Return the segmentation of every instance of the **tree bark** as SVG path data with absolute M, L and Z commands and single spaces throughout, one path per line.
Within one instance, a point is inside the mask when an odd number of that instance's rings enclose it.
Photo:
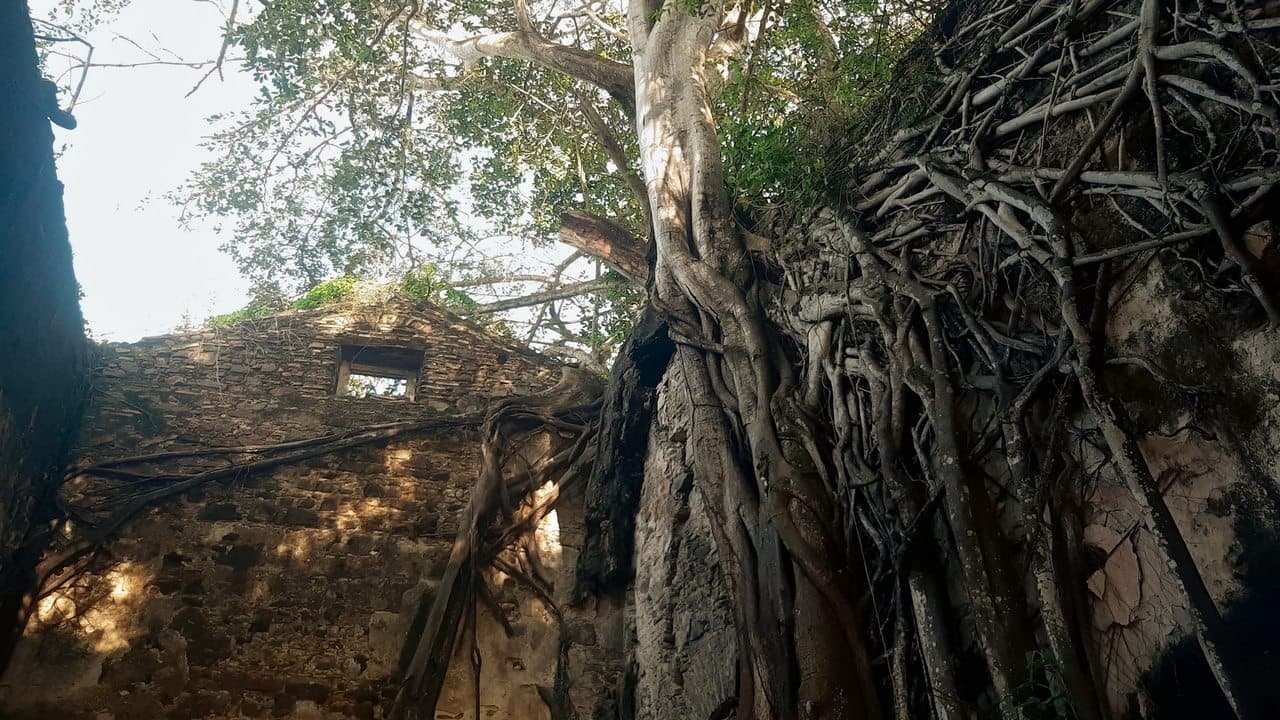
M 637 287 L 643 287 L 649 276 L 649 265 L 643 242 L 625 228 L 607 219 L 580 211 L 569 211 L 560 216 L 561 223 L 559 232 L 561 241 L 604 263 L 624 276 Z

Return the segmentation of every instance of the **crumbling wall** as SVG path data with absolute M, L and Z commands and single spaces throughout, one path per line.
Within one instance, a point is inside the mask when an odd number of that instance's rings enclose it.
M 479 441 L 472 423 L 368 446 L 202 487 L 133 521 L 86 567 L 42 600 L 9 672 L 0 681 L 0 707 L 14 717 L 118 718 L 379 717 L 391 695 L 402 643 L 421 594 L 433 592 L 479 468 Z M 495 398 L 547 389 L 560 377 L 555 364 L 499 341 L 482 330 L 439 310 L 394 303 L 299 312 L 215 330 L 161 337 L 102 348 L 79 448 L 81 464 L 146 453 L 294 441 L 372 424 L 466 414 L 473 417 Z M 495 608 L 478 610 L 483 715 L 500 718 L 548 718 L 538 686 L 551 687 L 561 646 L 560 627 L 547 606 L 500 575 L 491 574 Z M 357 342 L 422 350 L 425 358 L 416 400 L 335 396 L 341 345 Z M 462 644 L 438 717 L 471 718 L 470 642 Z M 538 530 L 544 561 L 555 578 L 563 562 L 557 517 Z M 65 490 L 80 500 L 92 496 L 94 480 L 77 477 Z M 163 465 L 171 471 L 202 460 L 193 458 Z M 516 633 L 509 638 L 497 617 L 499 613 Z
M 35 50 L 25 1 L 0 2 L 0 627 L 10 628 L 29 575 L 34 545 L 29 535 L 34 520 L 52 510 L 50 503 L 78 417 L 84 366 L 84 334 L 62 205 L 62 187 L 55 174 L 49 116 L 54 94 L 38 75 Z

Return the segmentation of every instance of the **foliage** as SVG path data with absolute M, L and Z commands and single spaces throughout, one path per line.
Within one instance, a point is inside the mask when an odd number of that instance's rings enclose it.
M 359 398 L 376 397 L 405 397 L 408 389 L 408 381 L 404 378 L 381 377 L 353 373 L 348 376 L 345 392 L 347 396 Z
M 927 24 L 937 2 L 930 0 L 891 2 L 860 0 L 848 3 L 813 0 L 770 6 L 766 29 L 747 54 L 731 60 L 727 82 L 718 107 L 727 180 L 738 202 L 752 209 L 784 203 L 803 204 L 821 190 L 831 170 L 824 162 L 831 132 L 847 131 L 850 117 L 863 112 L 889 82 L 898 59 Z
M 551 241 L 561 211 L 597 208 L 633 227 L 642 225 L 639 205 L 599 144 L 590 137 L 578 107 L 589 102 L 628 150 L 635 149 L 628 118 L 615 107 L 601 107 L 601 94 L 566 76 L 519 60 L 491 57 L 463 63 L 424 39 L 424 30 L 448 28 L 474 35 L 514 30 L 514 14 L 507 3 L 459 3 L 448 0 L 392 6 L 369 1 L 279 0 L 228 33 L 261 89 L 252 108 L 213 118 L 219 130 L 207 144 L 215 157 L 195 174 L 180 194 L 191 215 L 233 223 L 234 237 L 225 247 L 252 281 L 311 286 L 327 277 L 403 271 L 417 264 L 419 254 L 481 244 L 487 236 L 520 237 L 542 244 Z M 824 143 L 823 130 L 864 107 L 885 83 L 899 54 L 924 26 L 932 8 L 931 0 L 834 2 L 816 0 L 746 9 L 765 20 L 764 33 L 725 63 L 726 80 L 718 105 L 729 185 L 748 207 L 811 196 L 827 170 L 805 149 Z M 624 43 L 581 17 L 537 23 L 546 37 L 615 58 L 627 57 Z M 531 3 L 532 17 L 555 18 L 560 2 Z M 601 18 L 622 28 L 622 17 Z
M 230 313 L 212 316 L 205 320 L 205 326 L 211 328 L 224 327 L 249 320 L 258 319 L 279 312 L 281 308 L 273 303 L 261 300 L 254 300 L 244 307 Z
M 466 312 L 473 311 L 478 307 L 478 303 L 468 294 L 453 287 L 437 264 L 425 263 L 417 269 L 406 274 L 396 286 L 401 295 L 421 301 L 428 301 L 443 307 Z
M 320 283 L 296 300 L 291 303 L 290 307 L 297 309 L 311 309 L 335 303 L 349 298 L 354 294 L 358 280 L 349 276 L 344 276 Z
M 437 31 L 447 30 L 453 39 L 519 30 L 512 4 L 439 0 L 392 4 L 363 0 L 276 0 L 262 8 L 243 6 L 226 27 L 227 54 L 260 86 L 250 108 L 233 108 L 210 119 L 214 130 L 206 145 L 211 157 L 173 195 L 188 223 L 207 222 L 230 233 L 224 247 L 261 296 L 286 298 L 307 290 L 295 303 L 321 302 L 357 278 L 403 277 L 401 291 L 460 311 L 474 309 L 472 295 L 449 287 L 447 279 L 520 273 L 527 258 L 515 245 L 545 247 L 554 240 L 561 212 L 577 209 L 603 214 L 642 236 L 647 221 L 628 177 L 638 153 L 630 113 L 598 88 L 525 60 L 496 57 L 462 58 L 443 47 Z M 802 202 L 820 188 L 827 169 L 812 149 L 826 142 L 823 129 L 862 109 L 887 77 L 899 52 L 924 24 L 931 0 L 812 2 L 742 6 L 740 21 L 746 32 L 738 50 L 717 61 L 723 87 L 716 104 L 730 189 L 747 212 L 784 202 Z M 530 26 L 544 39 L 626 63 L 630 55 L 623 16 L 603 5 L 590 12 L 556 0 L 529 3 Z M 577 344 L 607 358 L 628 332 L 641 296 L 619 289 L 567 301 L 546 316 L 577 334 L 555 342 Z M 98 21 L 129 0 L 66 0 L 63 6 Z M 226 323 L 267 311 L 270 303 L 256 300 L 246 308 L 215 320 Z M 587 108 L 629 160 L 619 158 L 589 126 Z M 706 7 L 700 0 L 684 0 L 670 7 L 693 12 Z
M 352 276 L 344 276 L 320 282 L 293 300 L 285 302 L 270 293 L 261 293 L 242 308 L 233 312 L 210 317 L 204 322 L 205 327 L 215 328 L 260 318 L 289 309 L 307 310 L 330 306 L 362 298 L 372 301 L 382 298 L 398 297 L 431 304 L 470 317 L 491 331 L 507 337 L 514 336 L 509 327 L 500 320 L 484 315 L 474 316 L 480 305 L 468 294 L 454 287 L 443 270 L 434 264 L 425 263 L 418 268 L 405 274 L 398 282 L 386 283 L 362 280 Z
M 1017 686 L 1015 697 L 1005 699 L 1004 704 L 1018 709 L 1023 716 L 1038 717 L 1075 718 L 1077 714 L 1073 710 L 1062 675 L 1062 665 L 1051 654 L 1041 650 L 1035 650 L 1025 653 L 1026 669 L 1026 679 Z
M 621 346 L 629 336 L 640 313 L 646 298 L 644 292 L 631 285 L 617 272 L 610 270 L 601 275 L 616 281 L 602 292 L 600 297 L 591 299 L 599 320 L 590 324 L 580 332 L 580 342 L 599 354 L 609 355 L 613 349 Z
M 421 38 L 423 28 L 457 28 L 470 32 L 511 29 L 509 14 L 490 6 L 444 1 L 396 6 L 368 1 L 278 0 L 227 35 L 261 89 L 251 108 L 213 118 L 218 130 L 207 144 L 213 156 L 179 192 L 190 218 L 232 223 L 234 237 L 225 247 L 251 280 L 304 288 L 331 276 L 403 272 L 438 249 L 474 245 L 493 235 L 550 242 L 560 211 L 590 203 L 616 208 L 622 216 L 639 217 L 623 180 L 607 172 L 605 153 L 582 138 L 576 111 L 582 89 L 565 76 L 501 58 L 463 65 Z M 619 51 L 619 42 L 583 28 L 582 38 Z M 616 113 L 606 119 L 621 126 Z
M 488 330 L 504 337 L 513 338 L 514 334 L 509 325 L 499 319 L 487 314 L 476 314 L 479 304 L 471 295 L 457 288 L 451 283 L 444 270 L 432 263 L 425 263 L 405 274 L 394 287 L 397 294 L 415 300 L 429 302 L 439 307 L 445 308 L 469 317 Z
M 84 34 L 104 23 L 108 22 L 123 9 L 130 4 L 133 0 L 58 0 L 45 19 L 51 24 L 78 34 Z

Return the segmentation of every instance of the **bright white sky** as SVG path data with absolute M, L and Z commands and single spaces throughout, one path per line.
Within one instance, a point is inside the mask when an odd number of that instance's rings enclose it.
M 204 119 L 215 112 L 246 107 L 255 88 L 228 64 L 224 83 L 213 77 L 192 97 L 184 99 L 203 71 L 177 67 L 91 68 L 75 114 L 79 127 L 71 132 L 55 128 L 59 175 L 65 186 L 66 211 L 77 276 L 84 293 L 82 306 L 92 334 L 97 339 L 127 341 L 172 330 L 187 315 L 197 321 L 209 315 L 231 311 L 245 304 L 247 286 L 230 259 L 216 249 L 227 238 L 210 228 L 182 229 L 178 209 L 166 198 L 206 156 L 198 145 L 210 130 Z M 224 19 L 213 4 L 191 0 L 136 0 L 117 18 L 88 37 L 95 47 L 94 63 L 127 63 L 150 59 L 121 35 L 160 55 L 165 47 L 194 62 L 217 56 Z M 44 18 L 57 0 L 30 0 L 32 17 Z M 52 57 L 47 68 L 50 73 L 60 72 L 65 64 Z M 78 46 L 64 45 L 65 50 L 82 51 Z
M 65 186 L 65 202 L 76 273 L 84 294 L 82 307 L 93 338 L 120 342 L 168 332 L 180 324 L 231 311 L 246 305 L 248 285 L 229 258 L 218 250 L 232 232 L 209 226 L 184 228 L 179 219 L 181 209 L 164 195 L 178 188 L 209 154 L 200 145 L 213 128 L 204 119 L 213 114 L 247 108 L 256 88 L 233 61 L 225 64 L 223 81 L 211 76 L 191 97 L 185 97 L 206 70 L 178 66 L 100 67 L 162 60 L 206 61 L 218 56 L 224 22 L 219 0 L 132 0 L 125 10 L 87 37 L 94 46 L 93 65 L 74 111 L 79 126 L 73 131 L 55 128 L 59 175 Z M 496 255 L 516 252 L 512 272 L 538 272 L 557 265 L 568 253 L 563 246 L 538 249 L 514 238 L 484 249 Z M 74 87 L 79 74 L 58 78 L 71 61 L 51 56 L 45 70 L 64 87 Z M 594 276 L 599 270 L 589 261 L 579 260 L 563 275 L 567 282 Z M 29 0 L 33 18 L 46 18 L 59 0 Z M 55 49 L 83 56 L 83 46 L 56 44 Z M 519 321 L 522 310 L 506 319 Z

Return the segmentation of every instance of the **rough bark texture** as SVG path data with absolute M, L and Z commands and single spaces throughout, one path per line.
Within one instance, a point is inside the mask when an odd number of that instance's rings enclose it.
M 581 597 L 596 593 L 609 594 L 625 589 L 633 574 L 635 519 L 644 475 L 658 384 L 669 362 L 673 348 L 667 335 L 667 328 L 649 308 L 637 324 L 635 332 L 622 349 L 614 366 L 602 413 L 596 460 L 585 486 L 586 508 L 586 544 L 578 560 L 576 593 Z
M 408 672 L 395 713 L 426 716 L 437 709 L 447 667 L 482 674 L 495 660 L 472 642 L 489 586 L 471 581 L 490 565 L 543 599 L 557 639 L 554 681 L 537 689 L 550 717 L 759 719 L 1268 717 L 1274 698 L 1276 573 L 1280 387 L 1275 278 L 1280 53 L 1275 5 L 1147 0 L 953 2 L 901 64 L 897 82 L 830 152 L 831 191 L 827 199 L 759 219 L 750 246 L 729 212 L 705 63 L 725 24 L 717 4 L 633 3 L 629 9 L 637 135 L 654 233 L 652 310 L 619 363 L 599 411 L 547 398 L 502 405 L 485 426 L 482 469 L 437 597 L 420 605 L 421 628 L 403 646 Z M 583 547 L 572 606 L 559 602 L 566 590 L 484 548 L 512 548 L 537 515 L 586 480 Z M 503 444 L 539 423 L 554 429 L 570 448 L 520 464 Z M 539 498 L 530 479 L 554 467 L 550 496 Z M 556 56 L 527 58 L 556 68 Z
M 561 215 L 560 236 L 562 242 L 583 252 L 591 257 L 599 259 L 637 285 L 642 286 L 646 283 L 649 273 L 649 264 L 643 244 L 630 232 L 612 221 L 583 212 L 573 211 Z
M 1215 559 L 1187 540 L 1192 515 L 1171 510 L 1152 437 L 1199 432 L 1221 437 L 1248 429 L 1250 419 L 1225 407 L 1165 404 L 1143 425 L 1111 379 L 1116 367 L 1140 368 L 1159 382 L 1178 370 L 1166 347 L 1145 345 L 1124 356 L 1111 343 L 1117 302 L 1153 273 L 1192 273 L 1174 283 L 1211 297 L 1197 312 L 1220 316 L 1234 343 L 1275 349 L 1275 290 L 1263 269 L 1276 253 L 1268 218 L 1277 182 L 1274 8 L 1095 0 L 1081 3 L 955 2 L 902 66 L 900 82 L 838 152 L 847 158 L 827 207 L 792 213 L 764 229 L 778 240 L 770 251 L 753 256 L 729 220 L 703 64 L 718 31 L 717 10 L 632 5 L 630 29 L 636 57 L 637 125 L 657 237 L 654 294 L 678 345 L 674 363 L 686 386 L 693 486 L 704 498 L 739 633 L 737 713 L 742 717 L 866 717 L 970 714 L 1109 716 L 1155 701 L 1108 679 L 1112 650 L 1091 635 L 1083 577 L 1126 626 L 1135 621 L 1135 574 L 1161 577 L 1164 599 L 1182 609 L 1173 627 L 1196 638 L 1222 708 L 1241 717 L 1262 717 L 1273 704 L 1245 638 L 1222 619 L 1223 588 L 1210 589 L 1205 567 Z M 1122 487 L 1133 526 L 1103 550 L 1104 566 L 1118 558 L 1109 590 L 1085 547 L 1099 514 L 1093 497 L 1099 486 Z M 1239 479 L 1237 490 L 1262 499 L 1258 511 L 1273 519 L 1274 479 Z M 983 670 L 978 683 L 940 646 L 946 640 Z M 1160 649 L 1131 654 L 1129 672 L 1142 676 Z M 1255 535 L 1253 554 L 1269 555 L 1275 540 L 1270 530 Z M 1133 562 L 1124 543 L 1137 541 L 1149 560 Z M 1229 383 L 1263 382 L 1247 373 Z
M 84 385 L 85 341 L 62 206 L 62 187 L 55 174 L 49 114 L 58 112 L 52 86 L 44 82 L 38 72 L 30 22 L 25 0 L 0 2 L 0 673 L 4 669 L 20 628 L 15 619 L 23 612 L 24 592 L 41 551 L 34 532 L 55 513 L 52 503 L 60 471 L 76 429 Z
M 580 48 L 551 42 L 530 28 L 463 39 L 452 39 L 445 33 L 430 28 L 419 28 L 418 32 L 427 40 L 446 50 L 467 64 L 485 57 L 502 57 L 536 63 L 592 84 L 604 91 L 629 110 L 634 106 L 633 88 L 630 70 L 627 65 Z

